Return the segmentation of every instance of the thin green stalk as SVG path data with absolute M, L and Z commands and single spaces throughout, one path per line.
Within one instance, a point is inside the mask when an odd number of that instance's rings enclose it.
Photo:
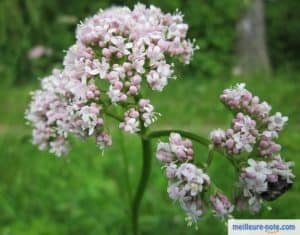
M 150 138 L 156 138 L 165 136 L 169 136 L 171 134 L 169 133 L 175 132 L 180 134 L 185 137 L 193 140 L 197 142 L 206 147 L 208 147 L 210 143 L 210 141 L 209 140 L 205 138 L 190 132 L 179 130 L 157 130 L 159 131 L 154 131 L 147 134 L 147 137 Z
M 207 170 L 212 162 L 213 158 L 213 153 L 214 155 L 213 149 L 214 151 L 213 146 L 211 149 L 209 146 L 209 150 L 207 159 L 205 165 L 205 170 Z
M 202 145 L 208 148 L 210 148 L 210 146 L 211 142 L 207 139 L 198 135 L 187 131 L 177 130 L 172 130 L 168 129 L 170 130 L 163 130 L 153 131 L 147 134 L 147 137 L 150 138 L 156 138 L 168 136 L 173 132 L 175 132 L 181 134 L 182 136 L 190 139 L 197 142 Z M 208 159 L 208 164 L 210 164 L 212 160 L 212 152 L 215 151 L 219 153 L 225 157 L 228 161 L 230 161 L 233 166 L 237 169 L 239 169 L 235 161 L 232 157 L 228 156 L 221 150 L 217 148 L 213 148 L 211 152 L 209 155 L 211 154 Z
M 120 140 L 120 146 L 122 154 L 122 158 L 124 165 L 124 175 L 126 187 L 126 191 L 128 196 L 129 204 L 129 206 L 132 200 L 132 189 L 130 180 L 129 165 L 127 156 L 124 143 L 123 133 L 120 130 L 119 134 Z
M 150 175 L 151 169 L 151 144 L 149 139 L 142 136 L 141 141 L 142 147 L 143 163 L 140 180 L 138 186 L 136 193 L 132 202 L 132 230 L 134 235 L 138 235 L 139 233 L 139 210 L 140 206 L 147 184 Z

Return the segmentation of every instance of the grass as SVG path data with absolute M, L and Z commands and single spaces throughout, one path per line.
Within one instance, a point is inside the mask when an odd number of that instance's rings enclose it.
M 115 144 L 102 155 L 95 145 L 93 140 L 84 141 L 72 140 L 73 149 L 67 158 L 57 158 L 45 152 L 40 151 L 30 143 L 30 128 L 24 124 L 24 111 L 29 101 L 29 91 L 35 89 L 37 84 L 6 89 L 0 87 L 0 235 L 35 235 L 70 234 L 75 235 L 92 234 L 128 234 L 129 227 L 128 200 L 124 178 L 124 152 L 129 162 L 131 184 L 135 186 L 138 179 L 141 162 L 139 140 L 134 136 L 122 134 L 116 127 L 115 123 L 111 123 L 111 130 Z M 207 135 L 212 128 L 224 127 L 229 124 L 231 116 L 218 101 L 218 96 L 223 89 L 240 80 L 235 78 L 226 80 L 206 80 L 186 79 L 182 81 L 172 81 L 163 93 L 151 93 L 151 98 L 157 110 L 163 114 L 157 123 L 152 126 L 153 129 L 173 127 Z M 226 228 L 223 223 L 211 216 L 205 216 L 200 222 L 198 231 L 186 227 L 181 209 L 169 200 L 166 191 L 167 183 L 160 166 L 157 161 L 153 158 L 153 168 L 148 189 L 142 204 L 141 217 L 141 226 L 143 234 L 170 234 L 174 235 L 191 234 L 226 234 Z M 283 148 L 283 155 L 286 159 L 296 161 L 295 172 L 297 176 L 300 169 L 299 151 L 300 131 L 300 101 L 299 96 L 300 80 L 292 78 L 279 76 L 272 79 L 263 79 L 259 77 L 247 80 L 248 88 L 272 104 L 274 111 L 280 111 L 290 117 L 289 123 L 280 138 Z M 270 211 L 264 209 L 259 215 L 237 214 L 243 218 L 285 218 L 294 219 L 300 217 L 300 184 L 297 179 L 293 188 L 278 200 L 269 204 L 274 208 Z M 213 162 L 209 171 L 213 179 L 229 193 L 233 190 L 232 180 L 233 176 L 232 170 L 220 156 L 216 156 L 217 160 Z M 198 146 L 196 156 L 200 159 L 206 157 L 206 150 Z M 124 141 L 125 152 L 121 150 L 120 140 Z

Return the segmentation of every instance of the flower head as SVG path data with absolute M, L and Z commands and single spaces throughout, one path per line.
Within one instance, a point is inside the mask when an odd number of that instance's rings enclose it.
M 188 224 L 195 223 L 203 213 L 203 203 L 200 196 L 204 189 L 210 185 L 210 177 L 200 168 L 198 168 L 195 164 L 188 162 L 193 159 L 193 152 L 191 140 L 182 138 L 182 136 L 178 133 L 171 133 L 169 136 L 169 143 L 160 142 L 157 147 L 156 158 L 164 164 L 169 184 L 167 191 L 171 199 L 179 202 L 180 206 L 186 212 Z
M 34 93 L 30 106 L 26 113 L 26 118 L 34 128 L 33 135 L 34 143 L 38 145 L 40 149 L 49 149 L 59 155 L 67 153 L 68 148 L 60 149 L 67 140 L 68 134 L 74 134 L 80 137 L 95 136 L 98 145 L 102 148 L 111 144 L 109 134 L 104 135 L 100 133 L 107 133 L 104 117 L 107 110 L 118 105 L 120 106 L 124 115 L 124 120 L 120 122 L 119 127 L 130 133 L 140 132 L 141 126 L 147 127 L 157 120 L 159 114 L 154 111 L 154 107 L 148 99 L 141 98 L 140 90 L 143 83 L 153 90 L 162 91 L 167 84 L 173 73 L 173 62 L 168 58 L 173 57 L 185 63 L 189 62 L 195 48 L 193 43 L 186 38 L 188 27 L 183 21 L 183 17 L 178 12 L 174 14 L 164 13 L 159 8 L 152 6 L 148 8 L 142 4 L 136 4 L 132 10 L 126 7 L 113 7 L 106 10 L 102 10 L 93 16 L 86 19 L 76 28 L 76 43 L 68 49 L 64 59 L 62 70 L 54 70 L 52 75 L 44 78 L 41 83 L 41 89 Z
M 215 216 L 219 216 L 223 218 L 226 216 L 229 216 L 233 211 L 234 207 L 229 200 L 225 195 L 219 192 L 216 193 L 216 194 L 210 197 L 210 200 L 212 204 L 214 212 L 217 215 Z

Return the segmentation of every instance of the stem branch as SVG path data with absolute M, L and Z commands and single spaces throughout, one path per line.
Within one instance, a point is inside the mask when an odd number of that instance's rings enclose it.
M 208 155 L 205 165 L 205 167 L 206 165 L 205 170 L 207 170 L 212 162 L 213 158 L 214 151 L 213 153 L 214 150 L 212 146 L 212 148 L 209 147 Z
M 197 135 L 190 132 L 179 130 L 157 130 L 159 131 L 155 131 L 148 133 L 147 137 L 150 138 L 156 138 L 165 136 L 169 136 L 171 134 L 169 133 L 175 132 L 180 134 L 185 137 L 193 140 L 206 147 L 208 147 L 210 143 L 211 142 L 207 139 L 203 137 Z
M 153 131 L 147 134 L 147 137 L 150 138 L 156 138 L 168 136 L 173 132 L 179 133 L 180 134 L 185 137 L 195 141 L 204 146 L 208 148 L 210 148 L 210 146 L 211 142 L 207 139 L 203 137 L 193 133 L 187 131 L 179 130 L 172 130 L 168 129 L 170 130 L 163 130 Z M 205 164 L 210 165 L 213 157 L 213 152 L 215 151 L 222 155 L 229 161 L 230 161 L 233 166 L 237 169 L 238 169 L 238 167 L 235 161 L 232 157 L 225 154 L 221 149 L 217 148 L 214 148 L 210 150 L 209 155 L 207 161 L 209 161 Z

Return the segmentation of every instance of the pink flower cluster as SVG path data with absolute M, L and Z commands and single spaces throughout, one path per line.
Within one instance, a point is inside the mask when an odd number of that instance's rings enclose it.
M 125 131 L 130 133 L 134 133 L 140 131 L 140 120 L 142 120 L 145 127 L 147 127 L 156 120 L 158 115 L 161 115 L 158 113 L 154 112 L 154 108 L 152 104 L 151 106 L 150 100 L 146 99 L 140 99 L 138 105 L 138 111 L 134 108 L 130 108 L 129 110 L 124 113 L 124 121 L 120 123 L 119 127 Z
M 283 116 L 278 112 L 271 116 L 270 114 L 271 106 L 265 101 L 261 102 L 257 96 L 253 96 L 252 93 L 245 88 L 245 84 L 238 84 L 234 87 L 229 89 L 225 89 L 220 97 L 221 101 L 234 112 L 237 113 L 232 122 L 231 128 L 225 130 L 217 129 L 212 131 L 210 135 L 211 140 L 215 146 L 223 149 L 230 155 L 236 155 L 242 152 L 252 152 L 254 147 L 258 150 L 260 155 L 264 157 L 271 157 L 279 152 L 281 148 L 280 144 L 275 143 L 273 139 L 277 138 L 279 133 L 283 128 L 288 119 L 289 118 Z
M 233 212 L 234 208 L 234 207 L 227 197 L 223 194 L 219 192 L 218 192 L 214 194 L 216 195 L 211 196 L 210 199 L 213 209 L 214 214 L 219 217 L 223 218 L 228 217 L 232 217 L 229 215 Z
M 180 203 L 180 205 L 187 215 L 187 219 L 189 223 L 196 222 L 203 213 L 203 208 L 204 204 L 201 198 L 201 194 L 206 187 L 210 184 L 210 179 L 208 175 L 204 173 L 202 169 L 199 168 L 195 165 L 189 162 L 193 159 L 193 155 L 192 142 L 188 139 L 184 139 L 177 133 L 171 133 L 169 137 L 169 143 L 160 142 L 157 147 L 156 158 L 164 164 L 166 171 L 166 175 L 169 181 L 169 185 L 167 190 L 170 198 Z
M 164 14 L 160 9 L 153 6 L 149 8 L 141 4 L 137 4 L 132 11 L 126 7 L 116 7 L 100 12 L 92 17 L 85 20 L 77 29 L 77 44 L 94 49 L 101 56 L 101 60 L 92 60 L 88 66 L 93 75 L 109 82 L 109 87 L 108 94 L 112 102 L 124 102 L 131 96 L 137 95 L 140 91 L 142 78 L 146 78 L 147 83 L 152 90 L 162 91 L 167 84 L 173 72 L 172 65 L 167 60 L 168 56 L 175 56 L 188 64 L 195 48 L 192 42 L 188 41 L 186 37 L 188 25 L 184 23 L 182 15 L 177 11 L 174 15 L 168 14 Z
M 173 162 L 177 160 L 184 162 L 189 161 L 193 159 L 193 151 L 192 144 L 191 140 L 187 139 L 183 139 L 178 133 L 171 133 L 169 139 L 169 143 L 160 142 L 158 145 L 156 155 L 158 160 L 166 164 Z
M 248 167 L 242 168 L 240 175 L 240 184 L 241 192 L 238 198 L 238 207 L 250 210 L 252 212 L 258 212 L 264 200 L 274 200 L 291 187 L 294 176 L 291 170 L 292 162 L 286 162 L 280 158 L 279 152 L 282 146 L 274 142 L 288 120 L 289 119 L 277 111 L 274 115 L 270 115 L 271 107 L 266 101 L 260 102 L 260 99 L 245 88 L 245 84 L 239 84 L 229 89 L 225 89 L 220 97 L 221 101 L 231 110 L 236 114 L 231 124 L 231 128 L 225 130 L 219 129 L 213 130 L 210 134 L 210 138 L 215 148 L 223 149 L 229 157 L 245 152 L 249 153 Z M 239 161 L 239 165 L 245 163 L 237 157 L 232 161 Z M 267 160 L 255 160 L 263 157 Z
M 295 177 L 290 168 L 293 166 L 293 162 L 286 162 L 278 155 L 268 162 L 264 161 L 257 161 L 253 159 L 248 159 L 248 167 L 242 169 L 240 176 L 240 184 L 242 188 L 242 192 L 239 198 L 239 206 L 243 209 L 248 209 L 254 213 L 259 211 L 261 207 L 263 200 L 274 200 L 280 196 L 292 186 L 293 180 Z
M 143 84 L 147 84 L 153 90 L 161 91 L 167 84 L 173 73 L 172 65 L 168 57 L 176 57 L 185 63 L 189 62 L 195 48 L 192 42 L 186 39 L 188 27 L 183 21 L 182 15 L 178 12 L 174 14 L 165 14 L 158 8 L 152 6 L 148 8 L 141 4 L 137 4 L 132 11 L 126 7 L 115 7 L 102 11 L 87 19 L 78 26 L 76 33 L 77 40 L 74 45 L 69 48 L 64 58 L 62 70 L 54 70 L 51 76 L 43 78 L 41 88 L 32 94 L 32 101 L 26 113 L 26 118 L 33 126 L 33 142 L 41 149 L 47 149 L 59 156 L 67 154 L 69 147 L 67 138 L 69 134 L 74 134 L 80 137 L 94 136 L 97 144 L 101 149 L 112 144 L 111 137 L 105 130 L 104 119 L 107 109 L 115 105 L 119 105 L 123 108 L 124 118 L 119 127 L 131 133 L 140 131 L 140 125 L 147 127 L 156 120 L 158 114 L 154 112 L 154 108 L 148 99 L 142 99 L 140 92 Z
M 242 113 L 238 113 L 235 117 L 232 122 L 232 128 L 227 129 L 226 131 L 219 129 L 213 130 L 210 135 L 210 137 L 213 142 L 215 146 L 219 146 L 225 148 L 228 154 L 232 155 L 234 154 L 238 154 L 242 151 L 250 152 L 253 150 L 252 146 L 256 141 L 257 132 L 256 127 L 256 122 L 249 117 L 249 116 Z
M 133 108 L 130 108 L 129 110 L 125 112 L 124 117 L 124 121 L 120 123 L 119 127 L 123 129 L 127 132 L 132 133 L 138 132 L 140 130 L 139 127 L 140 126 L 139 119 L 139 112 Z
M 34 126 L 33 135 L 33 143 L 37 145 L 42 150 L 49 149 L 50 151 L 58 156 L 64 155 L 68 152 L 69 146 L 67 138 L 70 133 L 74 134 L 80 137 L 86 137 L 94 135 L 98 139 L 96 143 L 99 143 L 99 136 L 103 136 L 106 135 L 103 130 L 103 121 L 101 109 L 101 106 L 97 104 L 100 96 L 100 92 L 94 84 L 90 83 L 85 84 L 73 77 L 69 77 L 64 71 L 58 70 L 54 70 L 52 75 L 43 79 L 41 83 L 41 89 L 32 93 L 32 101 L 29 108 L 26 112 L 26 118 Z M 109 144 L 109 142 L 105 141 L 101 144 Z
M 233 110 L 241 110 L 242 112 L 249 113 L 251 116 L 260 120 L 265 120 L 268 118 L 270 110 L 271 110 L 271 106 L 266 102 L 265 101 L 261 102 L 260 101 L 259 97 L 255 96 L 253 96 L 251 92 L 246 89 L 244 83 L 240 83 L 242 84 L 238 84 L 234 87 L 227 89 L 224 90 L 222 95 L 220 97 L 221 101 L 228 107 Z

